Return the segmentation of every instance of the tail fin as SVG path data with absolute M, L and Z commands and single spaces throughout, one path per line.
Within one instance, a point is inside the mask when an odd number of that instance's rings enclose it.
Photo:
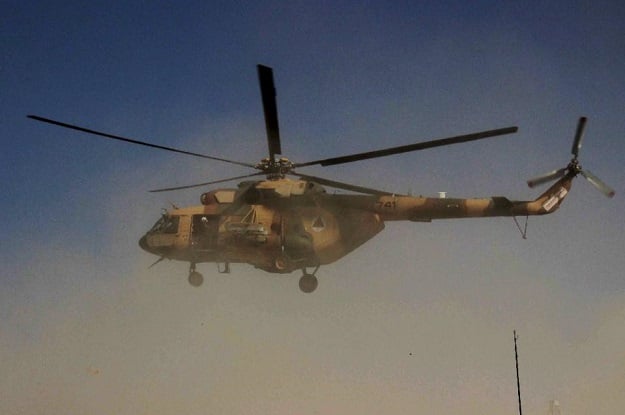
M 512 216 L 544 215 L 555 212 L 560 206 L 568 194 L 572 184 L 573 176 L 568 175 L 559 180 L 537 198 L 532 201 L 515 201 L 511 210 Z
M 546 214 L 551 213 L 557 210 L 570 191 L 572 184 L 573 177 L 567 175 L 563 178 L 559 180 L 546 191 L 543 193 L 536 199 L 528 204 L 528 210 L 534 210 L 536 214 Z

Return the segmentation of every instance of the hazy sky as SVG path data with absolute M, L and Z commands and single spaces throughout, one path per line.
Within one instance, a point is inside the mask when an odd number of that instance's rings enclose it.
M 512 330 L 519 331 L 521 381 L 525 414 L 547 414 L 550 399 L 558 399 L 565 414 L 621 414 L 625 405 L 625 171 L 625 4 L 615 1 L 523 2 L 144 2 L 12 1 L 3 1 L 0 19 L 1 207 L 5 216 L 0 225 L 0 412 L 4 414 L 382 414 L 512 414 L 517 412 Z M 307 168 L 305 172 L 371 187 L 433 196 L 440 190 L 459 197 L 503 195 L 513 199 L 531 199 L 542 191 L 528 189 L 524 180 L 567 164 L 578 116 L 589 117 L 580 162 L 617 190 L 609 200 L 579 177 L 561 209 L 555 214 L 530 220 L 525 241 L 510 218 L 388 224 L 384 232 L 344 259 L 319 270 L 319 289 L 309 296 L 298 291 L 299 272 L 278 276 L 235 264 L 230 275 L 218 274 L 213 263 L 199 266 L 206 283 L 199 289 L 188 286 L 186 263 L 166 262 L 147 269 L 156 258 L 142 251 L 136 242 L 167 206 L 197 204 L 202 189 L 154 194 L 149 189 L 200 182 L 248 173 L 244 168 L 99 139 L 26 119 L 31 113 L 164 145 L 254 163 L 266 154 L 266 142 L 255 64 L 274 67 L 283 152 L 294 161 L 304 161 L 518 124 L 518 134 L 473 143 L 327 168 Z

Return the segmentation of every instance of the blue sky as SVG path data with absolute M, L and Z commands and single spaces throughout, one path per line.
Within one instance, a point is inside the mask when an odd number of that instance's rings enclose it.
M 185 2 L 8 2 L 3 5 L 0 42 L 2 211 L 0 318 L 0 413 L 303 413 L 490 413 L 516 410 L 512 329 L 520 331 L 521 379 L 527 413 L 546 413 L 550 399 L 559 399 L 565 413 L 617 413 L 625 404 L 625 280 L 623 191 L 625 66 L 625 6 L 615 2 L 442 2 L 418 4 L 411 2 Z M 457 197 L 504 195 L 512 199 L 531 199 L 539 192 L 524 185 L 527 179 L 567 164 L 578 116 L 589 117 L 580 162 L 617 190 L 614 199 L 606 199 L 580 177 L 558 213 L 530 220 L 528 240 L 521 239 L 511 219 L 388 224 L 383 233 L 346 258 L 319 271 L 320 286 L 312 296 L 297 291 L 298 273 L 280 277 L 235 264 L 231 276 L 218 275 L 210 263 L 200 266 L 207 282 L 200 290 L 187 286 L 187 264 L 167 262 L 148 270 L 154 259 L 136 244 L 165 206 L 197 204 L 201 189 L 154 195 L 148 189 L 200 182 L 247 173 L 243 168 L 103 140 L 28 120 L 26 114 L 36 114 L 108 132 L 231 159 L 255 163 L 266 154 L 265 134 L 255 64 L 274 67 L 283 152 L 294 161 L 305 161 L 518 124 L 518 134 L 479 142 L 326 168 L 308 168 L 306 172 L 371 187 L 433 196 L 440 190 Z

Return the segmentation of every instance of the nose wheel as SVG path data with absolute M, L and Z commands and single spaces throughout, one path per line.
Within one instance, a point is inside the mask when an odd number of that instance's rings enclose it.
M 203 275 L 195 270 L 195 264 L 191 263 L 189 271 L 188 281 L 191 286 L 197 287 L 201 286 L 204 280 Z
M 307 293 L 312 293 L 317 288 L 318 284 L 318 280 L 315 274 L 319 268 L 318 265 L 312 273 L 308 273 L 304 267 L 303 274 L 300 278 L 299 283 L 299 287 L 302 292 Z

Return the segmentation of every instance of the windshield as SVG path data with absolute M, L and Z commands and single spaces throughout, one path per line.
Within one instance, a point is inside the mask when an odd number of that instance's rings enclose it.
M 163 215 L 155 224 L 149 232 L 150 233 L 160 233 L 173 234 L 178 231 L 179 216 L 171 216 Z

